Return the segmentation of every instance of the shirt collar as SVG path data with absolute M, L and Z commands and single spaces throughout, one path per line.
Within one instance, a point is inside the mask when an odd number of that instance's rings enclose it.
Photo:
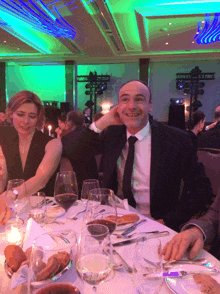
M 130 134 L 127 129 L 127 140 L 130 136 L 134 136 L 140 141 L 145 138 L 147 138 L 150 134 L 150 125 L 149 120 L 147 124 L 147 125 L 134 135 Z

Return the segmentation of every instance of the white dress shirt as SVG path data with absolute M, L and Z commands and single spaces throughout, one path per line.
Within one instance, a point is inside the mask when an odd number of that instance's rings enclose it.
M 132 190 L 136 203 L 136 209 L 142 214 L 150 217 L 150 176 L 151 154 L 151 133 L 150 126 L 149 122 L 142 130 L 135 134 L 135 137 L 138 139 L 135 144 L 135 149 L 133 171 L 131 181 Z M 128 152 L 129 145 L 127 141 L 123 150 L 117 161 L 117 169 L 118 189 L 117 193 L 119 197 L 123 198 L 122 186 L 124 170 Z M 95 123 L 92 123 L 89 128 L 96 132 L 99 133 L 102 132 L 96 127 Z M 127 130 L 127 140 L 131 135 Z

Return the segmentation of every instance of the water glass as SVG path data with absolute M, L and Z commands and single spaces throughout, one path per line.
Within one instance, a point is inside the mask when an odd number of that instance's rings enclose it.
M 38 192 L 34 194 L 31 194 L 30 199 L 30 205 L 32 209 L 30 210 L 28 214 L 28 218 L 33 218 L 37 223 L 42 224 L 44 223 L 46 219 L 46 215 L 45 211 L 46 207 L 46 197 L 44 192 Z
M 96 179 L 88 179 L 83 181 L 81 196 L 81 200 L 84 205 L 85 206 L 86 206 L 89 198 L 89 194 L 90 190 L 95 189 L 99 189 L 100 187 L 99 181 Z
M 135 286 L 138 290 L 140 294 L 148 293 L 149 294 L 154 294 L 158 293 L 163 282 L 162 256 L 161 251 L 161 242 L 159 238 L 146 238 L 144 242 L 142 239 L 143 236 L 140 236 L 139 240 L 136 244 L 134 256 L 134 261 L 133 265 L 134 269 L 133 280 Z

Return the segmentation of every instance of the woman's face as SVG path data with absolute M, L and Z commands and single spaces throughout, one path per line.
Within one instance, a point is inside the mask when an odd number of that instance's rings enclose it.
M 38 111 L 37 106 L 33 103 L 24 103 L 13 112 L 11 116 L 13 124 L 13 125 L 17 131 L 20 135 L 27 135 L 31 134 L 35 131 L 38 121 Z
M 61 130 L 64 130 L 66 127 L 66 123 L 58 119 L 58 125 Z

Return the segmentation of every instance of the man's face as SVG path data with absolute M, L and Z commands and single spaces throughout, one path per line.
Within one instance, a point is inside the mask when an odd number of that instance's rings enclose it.
M 138 81 L 132 81 L 121 88 L 119 92 L 119 98 L 118 111 L 120 118 L 127 127 L 128 131 L 132 134 L 136 133 L 146 126 L 148 121 L 148 115 L 152 110 L 152 103 L 150 100 L 150 93 L 148 88 L 143 84 Z

